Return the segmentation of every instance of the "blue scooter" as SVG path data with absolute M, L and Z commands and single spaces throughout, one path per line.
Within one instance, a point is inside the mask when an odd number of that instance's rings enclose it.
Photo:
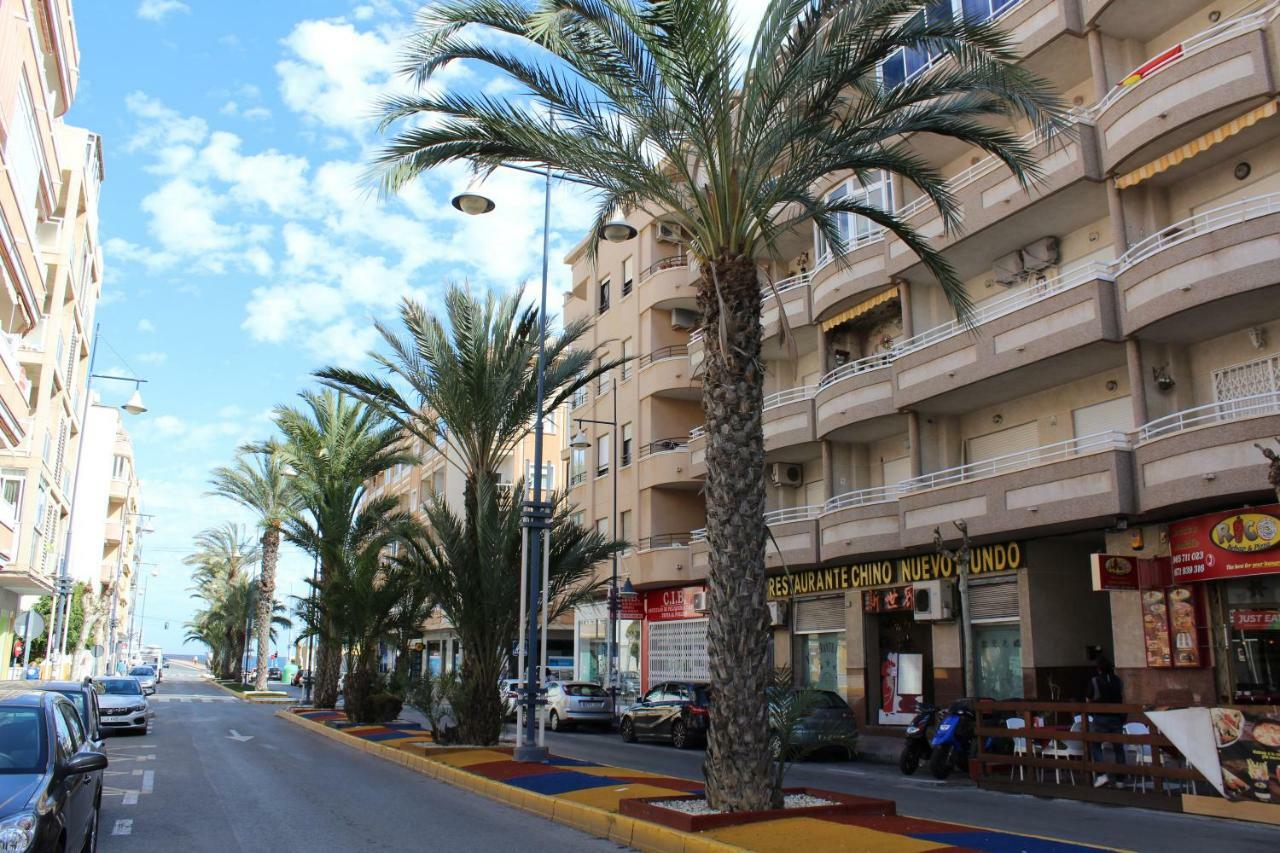
M 943 714 L 930 744 L 929 767 L 933 776 L 940 780 L 946 779 L 953 770 L 966 771 L 972 742 L 976 726 L 976 716 L 969 701 L 963 699 L 952 703 Z

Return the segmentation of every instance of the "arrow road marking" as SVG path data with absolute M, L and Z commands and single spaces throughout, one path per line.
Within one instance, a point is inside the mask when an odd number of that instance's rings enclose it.
M 242 743 L 253 739 L 254 736 L 246 735 L 241 735 L 236 729 L 230 729 L 230 733 L 227 737 Z
M 131 835 L 133 819 L 117 819 L 113 827 L 112 836 L 124 836 Z

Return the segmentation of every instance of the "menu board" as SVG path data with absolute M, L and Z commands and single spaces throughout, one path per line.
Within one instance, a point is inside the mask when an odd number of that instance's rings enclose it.
M 1196 601 L 1191 587 L 1170 587 L 1167 593 L 1168 611 L 1173 642 L 1173 666 L 1198 667 L 1201 663 L 1200 650 L 1198 640 L 1198 625 Z
M 1161 590 L 1145 590 L 1141 594 L 1144 642 L 1148 667 L 1199 667 L 1202 663 L 1200 632 L 1199 602 L 1194 588 L 1187 586 L 1176 586 Z
M 1280 709 L 1275 708 L 1242 710 L 1234 708 L 1215 707 L 1210 712 L 1222 775 L 1224 797 L 1233 800 L 1249 800 L 1266 803 L 1280 802 Z
M 1163 590 L 1148 590 L 1141 593 L 1144 641 L 1148 667 L 1172 667 L 1172 656 L 1168 620 L 1166 596 Z

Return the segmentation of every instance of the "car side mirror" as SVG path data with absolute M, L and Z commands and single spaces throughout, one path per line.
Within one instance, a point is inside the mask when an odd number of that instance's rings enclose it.
M 59 775 L 64 777 L 73 776 L 106 769 L 108 765 L 108 759 L 106 755 L 100 752 L 81 752 L 73 756 L 61 765 L 59 769 Z

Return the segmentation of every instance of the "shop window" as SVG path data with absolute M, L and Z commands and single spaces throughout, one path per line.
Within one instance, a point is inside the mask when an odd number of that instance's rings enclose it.
M 974 626 L 974 648 L 976 660 L 976 688 L 979 696 L 998 699 L 1021 698 L 1023 693 L 1020 626 L 1016 623 L 980 624 Z M 1014 588 L 1017 584 L 1005 584 Z
M 1280 704 L 1280 576 L 1272 575 L 1230 580 L 1222 584 L 1230 641 L 1229 662 L 1233 685 L 1233 701 L 1240 704 Z
M 796 651 L 796 671 L 798 686 L 837 692 L 843 697 L 847 688 L 846 665 L 847 653 L 845 632 L 840 630 L 820 633 L 799 634 L 795 635 Z

